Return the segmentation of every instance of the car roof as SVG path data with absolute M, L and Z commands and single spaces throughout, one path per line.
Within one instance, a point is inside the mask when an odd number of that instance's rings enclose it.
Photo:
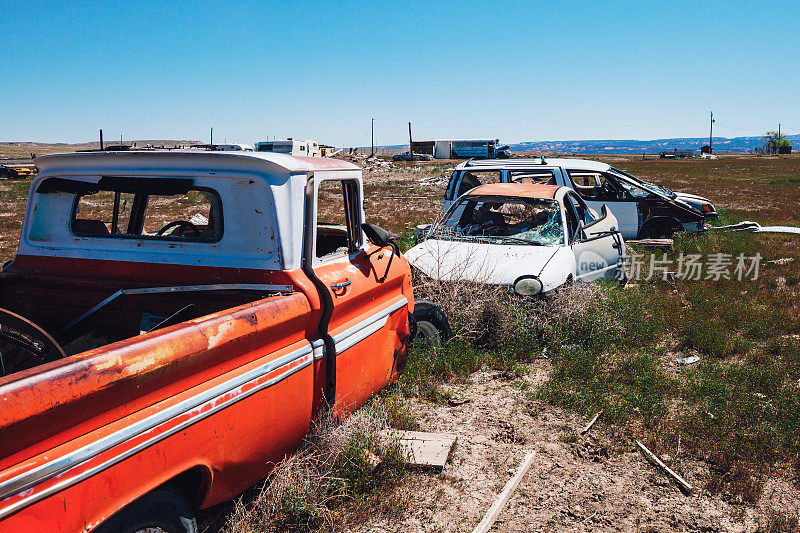
M 361 170 L 358 166 L 342 160 L 329 158 L 296 156 L 271 152 L 231 151 L 208 151 L 193 149 L 180 150 L 152 150 L 109 152 L 105 151 L 64 153 L 36 157 L 37 168 L 43 171 L 57 168 L 86 166 L 109 167 L 135 167 L 142 165 L 148 168 L 153 168 L 158 166 L 213 169 L 220 167 L 267 167 L 274 172 L 276 170 L 292 173 L 302 173 L 318 170 Z
M 468 192 L 465 196 L 504 196 L 521 197 L 545 199 L 555 199 L 556 194 L 561 186 L 538 184 L 512 183 L 496 183 L 479 186 Z
M 581 159 L 559 158 L 545 158 L 494 159 L 474 160 L 467 161 L 458 165 L 455 170 L 518 170 L 560 168 L 571 170 L 606 171 L 611 168 L 609 164 L 596 161 Z

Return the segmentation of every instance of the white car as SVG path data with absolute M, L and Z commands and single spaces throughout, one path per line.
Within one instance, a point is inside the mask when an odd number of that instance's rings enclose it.
M 466 281 L 507 286 L 515 293 L 530 296 L 550 291 L 566 283 L 622 278 L 624 273 L 625 246 L 615 216 L 603 206 L 599 216 L 569 187 L 534 184 L 493 184 L 480 186 L 463 195 L 451 205 L 441 221 L 431 226 L 424 241 L 408 250 L 405 255 L 411 266 L 431 278 L 443 281 Z
M 546 159 L 542 157 L 533 159 L 490 160 L 470 161 L 461 164 L 454 170 L 445 193 L 444 202 L 445 211 L 461 195 L 482 184 L 495 183 L 538 183 L 565 186 L 575 190 L 591 209 L 598 211 L 605 204 L 618 220 L 620 230 L 625 239 L 668 237 L 678 231 L 702 231 L 706 220 L 717 218 L 716 208 L 704 197 L 683 193 L 677 193 L 665 188 L 642 180 L 605 163 L 578 159 Z

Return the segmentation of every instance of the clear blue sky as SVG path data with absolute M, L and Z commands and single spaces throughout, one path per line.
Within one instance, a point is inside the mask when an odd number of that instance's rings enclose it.
M 708 135 L 708 110 L 716 114 L 715 136 L 758 135 L 782 122 L 787 133 L 800 133 L 800 2 L 532 2 L 528 3 L 458 2 L 192 2 L 19 2 L 0 0 L 0 140 L 80 142 L 95 139 L 101 126 L 107 138 L 207 139 L 212 124 L 216 141 L 253 143 L 271 136 L 313 138 L 334 145 L 369 145 L 370 118 L 374 117 L 377 144 L 407 143 L 407 121 L 413 121 L 415 138 L 499 138 L 505 142 L 528 140 L 687 137 Z

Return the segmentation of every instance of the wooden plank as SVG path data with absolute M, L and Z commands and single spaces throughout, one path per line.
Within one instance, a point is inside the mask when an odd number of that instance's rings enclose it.
M 410 431 L 389 430 L 388 435 L 390 439 L 397 439 L 410 465 L 439 469 L 443 469 L 449 457 L 450 452 L 457 439 L 456 435 Z
M 646 456 L 653 461 L 675 479 L 687 492 L 691 492 L 693 487 L 679 475 L 671 469 L 652 452 L 641 443 L 640 441 L 636 440 L 636 443 Z
M 489 509 L 482 520 L 473 531 L 473 533 L 486 533 L 490 529 L 515 490 L 530 467 L 536 455 L 535 451 L 527 453 L 514 476 L 508 481 L 503 490 L 493 504 Z
M 583 435 L 589 431 L 595 422 L 596 422 L 603 412 L 602 410 L 595 415 L 595 416 L 588 424 L 579 434 Z

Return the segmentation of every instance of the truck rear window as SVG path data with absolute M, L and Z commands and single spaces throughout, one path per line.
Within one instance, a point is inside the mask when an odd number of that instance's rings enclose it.
M 217 192 L 206 188 L 191 188 L 185 191 L 167 191 L 154 189 L 151 195 L 144 186 L 141 191 L 129 192 L 130 188 L 122 187 L 123 190 L 93 190 L 78 192 L 70 223 L 71 230 L 76 236 L 91 237 L 127 238 L 216 242 L 222 238 L 222 217 L 220 197 Z

